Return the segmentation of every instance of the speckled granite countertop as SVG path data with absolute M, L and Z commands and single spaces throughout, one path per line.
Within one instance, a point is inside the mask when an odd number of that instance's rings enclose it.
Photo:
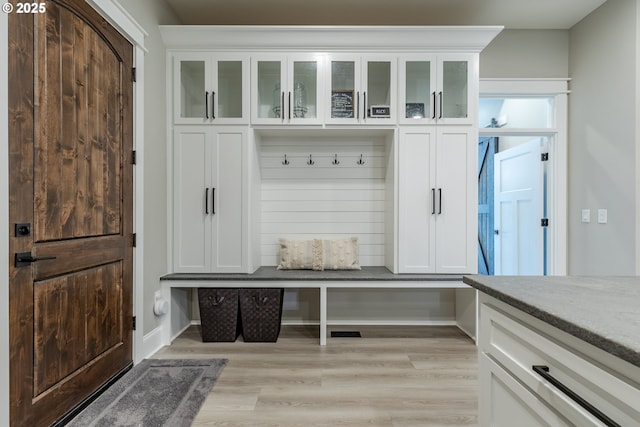
M 572 277 L 486 276 L 475 275 L 463 277 L 463 282 L 487 294 L 618 357 L 640 367 L 640 277 Z
M 462 280 L 462 275 L 422 274 L 394 274 L 385 267 L 364 267 L 360 270 L 326 270 L 322 271 L 302 270 L 279 270 L 271 266 L 262 266 L 252 274 L 232 273 L 177 273 L 167 274 L 159 279 L 164 280 L 267 280 L 280 281 L 284 280 L 301 281 L 325 281 L 329 280 L 346 281 L 458 281 Z

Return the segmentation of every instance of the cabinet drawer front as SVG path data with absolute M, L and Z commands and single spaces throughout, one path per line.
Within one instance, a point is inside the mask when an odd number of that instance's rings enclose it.
M 522 383 L 565 416 L 569 420 L 577 425 L 602 425 L 597 419 L 577 404 L 568 396 L 532 370 L 534 365 L 541 365 L 549 367 L 549 373 L 576 394 L 610 418 L 621 425 L 639 425 L 640 419 L 637 402 L 640 402 L 640 389 L 629 380 L 606 369 L 566 345 L 546 336 L 526 325 L 521 321 L 493 306 L 486 304 L 481 305 L 481 336 L 480 341 L 481 351 L 502 366 Z M 592 420 L 591 424 L 585 424 L 585 419 Z
M 525 387 L 508 372 L 485 354 L 479 355 L 480 388 L 479 398 L 480 402 L 479 422 L 480 426 L 505 427 L 512 427 L 516 419 L 518 427 L 555 426 L 553 427 L 572 426 L 570 422 L 539 399 L 536 394 Z M 585 420 L 584 426 L 595 425 Z

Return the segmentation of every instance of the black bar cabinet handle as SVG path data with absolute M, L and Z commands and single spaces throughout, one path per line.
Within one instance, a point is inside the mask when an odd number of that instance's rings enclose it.
M 438 189 L 439 197 L 439 209 L 438 214 L 442 214 L 442 189 L 440 188 Z
M 205 214 L 208 215 L 209 213 L 208 209 L 209 201 L 209 190 L 208 186 L 205 190 Z
M 432 197 L 432 215 L 435 214 L 435 202 L 436 204 L 435 195 L 435 188 L 433 188 L 431 189 Z
M 212 91 L 211 102 L 211 118 L 213 119 L 217 118 L 215 116 L 215 91 Z
M 369 116 L 367 116 L 367 105 L 366 96 L 366 92 L 367 91 L 363 92 L 363 120 L 367 120 L 365 119 Z
M 356 113 L 356 119 L 359 120 L 359 114 L 360 98 L 360 94 L 358 90 L 357 94 L 357 98 Z
M 435 119 L 436 117 L 436 91 L 432 92 L 433 106 L 433 110 L 432 119 Z
M 291 120 L 291 91 L 289 91 L 288 94 L 288 119 Z
M 441 90 L 439 93 L 439 119 L 442 119 L 443 117 L 443 93 Z
M 213 187 L 212 190 L 212 214 L 214 215 L 216 214 L 215 209 L 215 187 Z
M 542 365 L 533 365 L 531 369 L 554 386 L 599 420 L 609 427 L 622 427 L 596 408 L 558 380 L 549 373 L 549 367 Z
M 281 114 L 281 121 L 284 122 L 285 118 L 284 109 L 285 97 L 285 93 L 286 92 L 282 91 L 281 98 L 281 104 L 280 108 Z
M 207 119 L 209 118 L 208 107 L 208 101 L 209 93 L 207 90 L 205 93 L 205 118 Z

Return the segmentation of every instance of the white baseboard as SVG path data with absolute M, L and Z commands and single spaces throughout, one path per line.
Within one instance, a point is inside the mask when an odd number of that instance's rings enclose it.
M 351 319 L 347 320 L 334 319 L 326 321 L 328 325 L 343 325 L 348 326 L 352 325 L 373 326 L 457 326 L 455 320 L 393 320 L 389 319 L 381 320 L 355 320 Z
M 468 330 L 467 328 L 463 327 L 460 323 L 456 323 L 456 325 L 461 331 L 467 335 L 477 344 L 476 336 L 475 335 L 475 330 L 473 333 Z
M 143 342 L 141 354 L 142 356 L 141 360 L 145 359 L 150 357 L 160 350 L 163 346 L 162 339 L 162 327 L 157 327 L 143 337 Z

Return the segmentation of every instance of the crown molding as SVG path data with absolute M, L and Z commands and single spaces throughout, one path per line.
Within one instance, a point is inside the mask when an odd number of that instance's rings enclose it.
M 440 52 L 479 52 L 487 46 L 503 28 L 502 26 L 196 26 L 172 25 L 159 27 L 166 47 L 170 49 L 209 49 L 243 51 L 282 50 L 327 51 L 383 51 L 387 50 L 397 52 L 427 51 Z

